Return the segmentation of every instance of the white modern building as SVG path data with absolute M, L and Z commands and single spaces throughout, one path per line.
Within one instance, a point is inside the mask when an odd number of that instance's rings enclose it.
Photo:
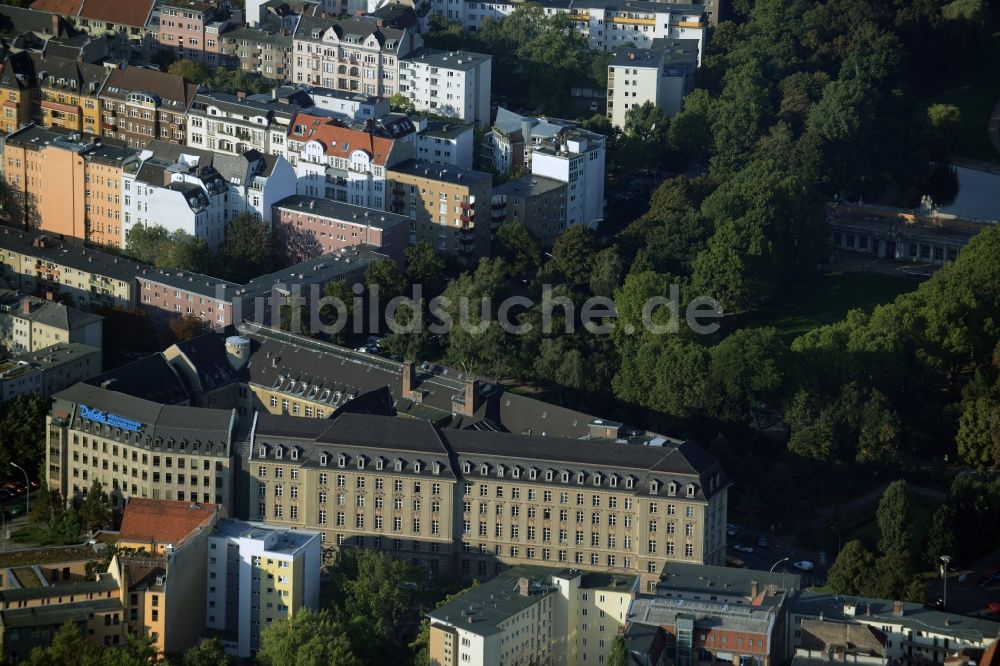
M 312 114 L 328 113 L 335 117 L 354 122 L 382 117 L 390 112 L 390 107 L 388 99 L 362 93 L 341 91 L 330 88 L 314 87 L 307 87 L 302 89 L 311 99 L 314 106 L 309 108 L 308 112 Z
M 488 55 L 466 51 L 446 51 L 430 49 L 420 49 L 399 60 L 399 82 L 398 91 L 410 100 L 416 111 L 463 120 L 482 127 L 490 123 L 490 101 L 492 57 Z
M 617 50 L 608 66 L 607 95 L 607 114 L 613 126 L 623 129 L 627 112 L 631 109 L 650 102 L 659 107 L 669 116 L 674 116 L 682 110 L 684 96 L 693 89 L 695 71 L 697 67 L 698 45 L 694 40 L 659 40 L 655 47 L 648 49 L 626 48 Z
M 703 53 L 708 23 L 704 5 L 633 0 L 539 0 L 535 4 L 540 5 L 546 14 L 567 13 L 587 39 L 590 48 L 606 51 L 628 46 L 649 49 L 657 38 L 693 39 L 699 42 L 699 65 Z M 522 3 L 511 0 L 464 1 L 460 0 L 434 0 L 434 12 L 461 24 L 470 31 L 477 31 L 487 18 L 498 20 L 510 15 Z
M 537 148 L 533 151 L 531 169 L 533 175 L 543 176 L 567 183 L 566 204 L 566 227 L 578 224 L 594 225 L 603 218 L 605 158 L 605 137 L 582 129 L 573 129 L 561 134 L 558 141 Z
M 556 118 L 523 116 L 501 107 L 497 111 L 496 119 L 489 132 L 484 135 L 481 143 L 482 157 L 493 169 L 502 174 L 525 172 L 530 172 L 532 155 L 535 148 L 555 141 L 560 133 L 578 126 L 575 122 Z
M 123 206 L 122 247 L 126 244 L 128 232 L 137 224 L 161 226 L 171 232 L 179 230 L 206 241 L 212 249 L 218 249 L 224 240 L 226 222 L 241 214 L 249 214 L 265 223 L 270 223 L 272 204 L 294 194 L 296 190 L 296 175 L 294 169 L 283 157 L 263 154 L 253 149 L 239 156 L 221 154 L 196 148 L 155 141 L 141 155 L 136 167 L 123 170 Z
M 451 165 L 469 169 L 473 169 L 474 139 L 474 131 L 471 125 L 435 120 L 429 121 L 425 118 L 416 118 L 415 121 L 418 131 L 414 136 L 416 147 L 416 159 L 442 165 Z
M 319 605 L 319 581 L 321 565 L 321 533 L 302 530 L 291 530 L 232 519 L 222 519 L 208 538 L 208 591 L 205 611 L 207 629 L 223 636 L 223 645 L 229 653 L 245 659 L 251 656 L 260 648 L 260 635 L 269 624 L 287 620 L 302 608 L 316 609 Z

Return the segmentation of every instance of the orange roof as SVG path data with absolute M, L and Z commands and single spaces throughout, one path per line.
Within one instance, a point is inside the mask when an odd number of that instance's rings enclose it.
M 296 116 L 289 139 L 304 142 L 316 140 L 322 143 L 327 156 L 348 158 L 353 151 L 360 149 L 368 153 L 375 165 L 385 166 L 394 140 L 372 135 L 367 132 L 343 126 L 329 118 L 301 113 Z M 304 128 L 303 132 L 295 131 L 300 126 Z
M 132 27 L 145 27 L 154 5 L 155 0 L 129 0 L 125 3 L 121 0 L 83 0 L 83 4 L 79 12 L 81 18 L 94 19 Z
M 161 500 L 142 498 L 131 498 L 125 508 L 118 540 L 175 544 L 180 542 L 197 528 L 205 524 L 218 512 L 219 508 L 217 504 L 199 504 L 181 501 Z
M 65 16 L 78 16 L 83 4 L 83 0 L 37 0 L 29 6 L 33 10 L 49 12 Z

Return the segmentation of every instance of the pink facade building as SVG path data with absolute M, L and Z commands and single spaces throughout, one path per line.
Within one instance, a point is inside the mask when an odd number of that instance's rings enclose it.
M 275 232 L 283 241 L 282 245 L 294 259 L 302 260 L 365 244 L 396 261 L 398 265 L 403 266 L 403 251 L 407 243 L 410 220 L 405 216 L 385 211 L 353 205 L 329 199 L 295 195 L 277 202 L 272 208 L 272 224 Z
M 174 49 L 178 59 L 187 59 L 205 62 L 211 66 L 225 66 L 229 64 L 223 53 L 221 35 L 229 26 L 232 13 L 226 0 L 216 3 L 200 0 L 170 0 L 161 7 L 157 39 L 162 47 Z

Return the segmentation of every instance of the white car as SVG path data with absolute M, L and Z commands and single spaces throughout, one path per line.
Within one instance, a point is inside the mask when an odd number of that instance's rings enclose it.
M 732 547 L 737 551 L 744 553 L 753 553 L 755 549 L 751 546 L 741 545 L 736 545 Z
M 802 571 L 810 571 L 814 569 L 814 564 L 810 561 L 801 561 L 793 563 L 793 567 Z

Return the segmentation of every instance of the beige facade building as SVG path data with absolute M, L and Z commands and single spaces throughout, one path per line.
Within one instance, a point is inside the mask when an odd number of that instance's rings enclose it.
M 66 306 L 60 303 L 23 295 L 6 289 L 0 289 L 0 348 L 16 353 L 27 351 L 34 352 L 58 343 L 75 342 L 100 348 L 102 344 L 102 317 Z
M 427 240 L 438 252 L 453 256 L 466 265 L 474 265 L 479 259 L 490 255 L 491 230 L 488 212 L 492 195 L 492 178 L 490 174 L 454 166 L 411 160 L 389 168 L 387 174 L 388 203 L 390 211 L 410 217 L 409 244 Z
M 343 413 L 333 422 L 315 419 L 292 423 L 287 418 L 258 415 L 248 465 L 252 518 L 321 532 L 327 546 L 361 546 L 394 552 L 438 572 L 451 565 L 466 577 L 493 575 L 510 565 L 530 564 L 638 574 L 654 582 L 667 561 L 722 564 L 725 554 L 725 520 L 728 483 L 717 463 L 693 444 L 653 446 L 450 429 L 440 430 L 420 420 Z
M 0 400 L 8 400 L 19 395 L 35 394 L 45 398 L 78 382 L 92 378 L 100 373 L 102 364 L 102 354 L 99 348 L 77 343 L 63 343 L 49 346 L 34 352 L 23 352 L 0 362 Z
M 456 598 L 428 613 L 430 624 L 430 661 L 441 666 L 496 666 L 520 663 L 549 664 L 553 666 L 597 664 L 605 663 L 610 653 L 612 641 L 624 628 L 629 608 L 636 593 L 638 580 L 636 576 L 581 572 L 576 570 L 526 566 L 518 566 L 477 587 L 469 589 Z
M 234 410 L 196 408 L 156 403 L 95 386 L 78 384 L 56 394 L 47 424 L 46 468 L 48 485 L 68 499 L 80 495 L 96 480 L 103 484 L 118 505 L 132 497 L 219 504 L 228 511 L 232 501 L 233 476 L 230 455 L 235 416 Z
M 525 225 L 536 237 L 544 247 L 551 247 L 557 237 L 566 229 L 566 209 L 567 183 L 542 176 L 529 174 L 502 184 L 494 188 L 491 203 L 491 225 L 494 235 L 503 224 L 517 221 Z

